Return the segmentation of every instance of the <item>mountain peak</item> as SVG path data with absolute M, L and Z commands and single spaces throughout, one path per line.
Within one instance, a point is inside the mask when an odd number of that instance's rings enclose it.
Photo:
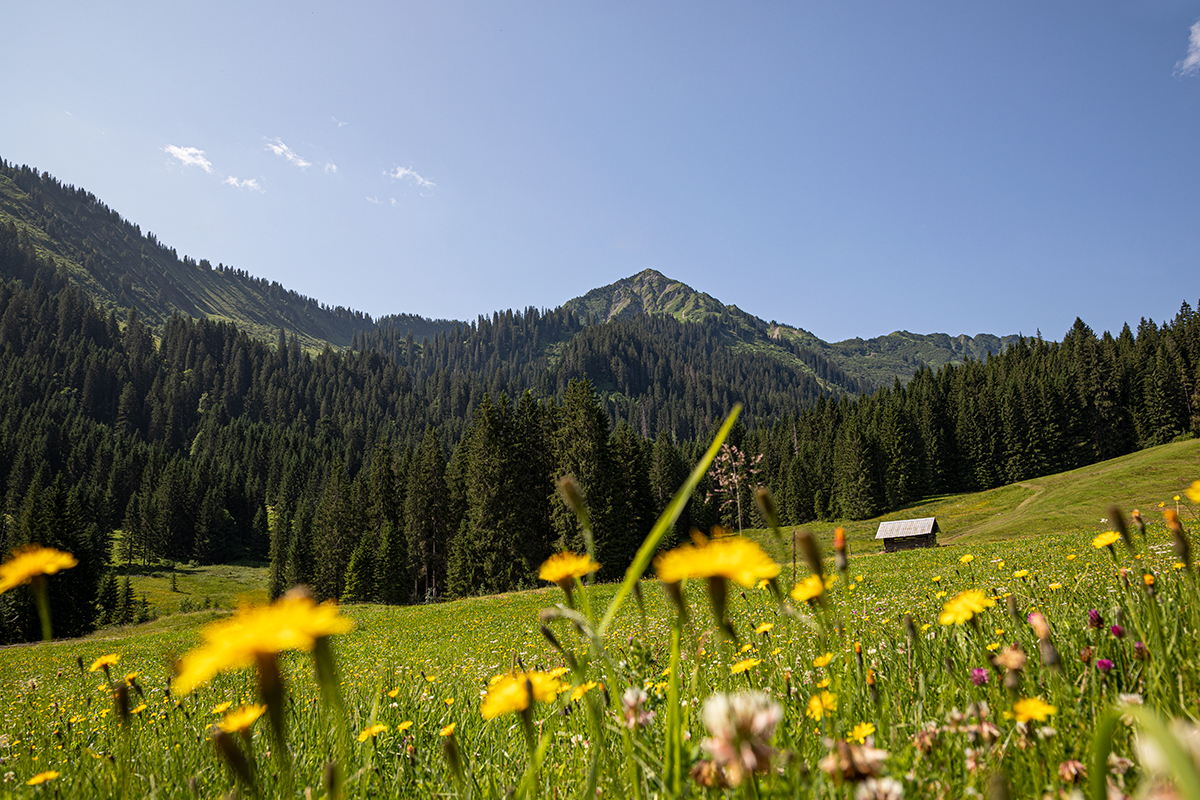
M 642 314 L 663 314 L 672 316 L 681 321 L 695 322 L 707 316 L 721 313 L 726 308 L 720 301 L 654 269 L 648 268 L 639 273 L 591 291 L 581 297 L 568 301 L 565 305 L 581 316 L 594 315 L 597 323 Z

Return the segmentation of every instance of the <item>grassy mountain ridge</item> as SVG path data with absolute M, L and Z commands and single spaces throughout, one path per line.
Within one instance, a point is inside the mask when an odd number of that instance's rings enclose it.
M 327 344 L 347 346 L 354 331 L 373 324 L 370 316 L 341 307 L 331 308 L 273 282 L 251 277 L 247 272 L 179 256 L 175 251 L 104 205 L 91 193 L 61 183 L 50 176 L 25 167 L 15 167 L 0 161 L 0 223 L 8 223 L 43 258 L 54 262 L 58 271 L 107 310 L 136 309 L 143 320 L 157 328 L 174 313 L 236 323 L 260 339 L 273 339 L 280 328 L 297 337 L 306 349 L 319 349 Z
M 1001 351 L 1019 339 L 1016 335 L 998 336 L 987 334 L 951 336 L 943 333 L 923 334 L 900 331 L 867 340 L 856 338 L 830 344 L 803 328 L 761 319 L 650 268 L 637 274 L 591 291 L 563 305 L 582 318 L 601 323 L 641 314 L 672 316 L 683 323 L 718 319 L 728 328 L 734 347 L 761 349 L 787 362 L 794 361 L 779 343 L 790 342 L 814 351 L 851 376 L 874 386 L 889 385 L 895 377 L 906 383 L 916 369 L 927 366 L 933 370 L 948 363 L 960 363 L 969 358 L 978 360 Z
M 122 217 L 85 190 L 61 183 L 45 172 L 0 161 L 0 225 L 7 225 L 64 279 L 89 294 L 102 308 L 122 314 L 133 307 L 150 327 L 159 328 L 173 313 L 234 323 L 261 340 L 274 341 L 280 329 L 297 337 L 303 349 L 316 351 L 328 345 L 338 348 L 353 346 L 357 337 L 383 328 L 402 340 L 410 330 L 416 343 L 469 326 L 466 321 L 429 319 L 413 314 L 393 314 L 374 321 L 368 314 L 341 307 L 332 307 L 241 270 L 177 254 L 175 250 Z M 561 306 L 586 323 L 603 324 L 631 320 L 639 315 L 668 316 L 682 323 L 720 324 L 723 344 L 735 351 L 769 356 L 785 368 L 815 378 L 824 390 L 835 394 L 890 384 L 896 377 L 906 383 L 916 369 L 987 356 L 1008 346 L 1017 337 L 925 335 L 899 331 L 883 337 L 828 343 L 803 328 L 766 321 L 650 268 L 566 302 Z M 566 339 L 541 340 L 533 356 L 554 362 Z

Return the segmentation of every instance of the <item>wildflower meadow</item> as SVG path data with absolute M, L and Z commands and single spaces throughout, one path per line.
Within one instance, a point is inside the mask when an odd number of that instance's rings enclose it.
M 775 560 L 784 537 L 777 527 L 745 537 L 717 530 L 671 550 L 658 544 L 727 435 L 733 416 L 648 537 L 622 583 L 592 583 L 598 566 L 591 552 L 557 554 L 542 565 L 542 590 L 410 608 L 318 604 L 300 587 L 275 602 L 222 616 L 206 611 L 204 626 L 166 628 L 124 638 L 53 641 L 0 651 L 0 797 L 389 797 L 542 798 L 594 797 L 1035 798 L 1200 798 L 1200 659 L 1200 595 L 1188 530 L 1196 526 L 1200 481 L 1151 511 L 1107 510 L 1108 531 L 1032 531 L 1021 539 L 856 557 L 839 532 L 825 553 L 808 534 L 798 535 L 799 569 Z M 11 591 L 54 591 L 53 571 L 71 568 L 64 555 L 26 551 L 4 564 L 0 585 Z M 587 511 L 568 480 L 563 497 L 588 531 Z M 774 520 L 771 497 L 758 494 L 763 517 Z

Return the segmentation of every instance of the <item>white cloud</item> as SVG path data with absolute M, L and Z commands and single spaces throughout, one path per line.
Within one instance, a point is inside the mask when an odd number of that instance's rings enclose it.
M 398 180 L 407 178 L 412 180 L 419 186 L 423 188 L 435 188 L 436 184 L 426 179 L 411 168 L 395 167 L 393 170 L 387 171 L 384 174 L 394 179 Z
M 379 204 L 382 202 L 376 197 L 366 197 L 365 199 L 369 202 L 373 204 Z
M 332 162 L 327 162 L 324 166 L 325 172 L 330 173 L 336 173 L 338 169 L 336 164 Z
M 397 202 L 395 198 L 390 198 L 390 203 L 392 206 L 396 206 Z
M 1175 74 L 1181 76 L 1192 76 L 1200 73 L 1200 22 L 1196 22 L 1190 29 L 1189 44 L 1187 53 L 1184 59 L 1175 64 Z
M 240 180 L 233 176 L 229 176 L 222 183 L 236 188 L 247 189 L 261 193 L 264 191 L 257 182 L 257 179 L 250 179 Z
M 206 173 L 212 174 L 214 171 L 212 164 L 205 156 L 204 151 L 198 149 L 193 147 L 180 147 L 173 145 L 166 145 L 162 150 L 180 161 L 186 166 L 198 166 L 203 169 Z
M 268 141 L 266 147 L 277 155 L 283 157 L 290 163 L 302 168 L 310 166 L 311 162 L 306 161 L 285 144 L 278 137 L 272 141 Z
M 336 117 L 331 117 L 332 121 L 336 124 L 338 128 L 342 127 L 349 124 L 348 122 L 338 120 Z

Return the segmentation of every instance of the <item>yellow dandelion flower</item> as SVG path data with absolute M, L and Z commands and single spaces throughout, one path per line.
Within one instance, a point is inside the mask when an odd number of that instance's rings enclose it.
M 217 715 L 221 714 L 227 710 L 232 707 L 232 701 L 225 701 L 215 706 L 211 711 L 212 714 Z
M 783 651 L 780 647 L 776 647 L 771 650 L 771 655 L 777 655 Z
M 1173 497 L 1173 501 L 1177 503 L 1181 500 L 1181 496 L 1179 495 L 1174 495 Z
M 654 564 L 659 580 L 665 583 L 674 583 L 687 578 L 723 577 L 748 588 L 754 586 L 759 580 L 775 578 L 780 573 L 780 567 L 755 541 L 739 536 L 733 536 L 708 541 L 699 536 L 698 542 L 685 544 L 655 557 Z
M 969 563 L 974 560 L 974 556 L 971 554 L 965 554 L 959 558 L 959 562 L 964 565 Z
M 730 674 L 739 674 L 747 671 L 757 665 L 761 663 L 761 659 L 753 658 L 748 658 L 736 663 L 730 667 Z
M 399 687 L 397 687 L 387 692 L 388 697 L 393 699 L 398 696 L 399 691 Z
M 833 660 L 833 653 L 827 652 L 817 657 L 813 661 L 813 666 L 820 668 L 825 667 Z
M 993 600 L 977 589 L 969 589 L 950 599 L 944 606 L 938 622 L 943 625 L 963 624 L 985 609 L 995 605 Z
M 1048 585 L 1049 590 L 1058 590 L 1062 588 L 1062 584 L 1056 582 Z
M 1196 503 L 1200 503 L 1200 479 L 1192 483 L 1185 491 L 1185 493 L 1191 502 Z
M 570 702 L 578 702 L 589 691 L 599 685 L 596 681 L 588 681 L 582 684 L 581 684 L 572 691 L 570 698 Z
M 837 709 L 837 702 L 836 695 L 827 691 L 823 691 L 819 694 L 815 694 L 809 699 L 806 710 L 806 715 L 815 720 L 820 720 L 826 713 Z
M 248 729 L 266 710 L 266 705 L 251 704 L 240 707 L 226 714 L 220 724 L 220 729 L 226 733 L 237 733 Z
M 1000 648 L 1000 643 L 996 642 L 992 642 L 994 643 L 990 643 L 985 647 L 989 651 L 994 651 Z
M 739 649 L 737 654 L 740 655 L 753 649 L 754 649 L 754 645 L 747 643 Z
M 772 630 L 775 623 L 765 622 L 758 625 L 755 629 L 755 634 L 763 634 L 768 632 Z
M 447 725 L 440 730 L 439 736 L 446 737 L 452 735 L 457 724 L 452 722 Z
M 1144 584 L 1149 587 L 1155 585 L 1155 576 L 1152 574 L 1146 573 L 1148 574 L 1144 574 L 1143 579 Z
M 1077 554 L 1071 553 L 1073 554 L 1070 554 L 1066 557 L 1068 561 L 1072 561 L 1076 559 L 1077 558 Z
M 304 595 L 287 595 L 268 606 L 244 607 L 231 617 L 205 626 L 201 632 L 204 643 L 186 654 L 181 661 L 178 674 L 172 688 L 185 696 L 220 672 L 245 668 L 253 663 L 259 654 L 272 654 L 288 650 L 312 651 L 317 639 L 346 632 L 353 627 L 353 621 L 339 615 L 336 603 L 328 602 L 318 605 L 311 597 Z
M 556 698 L 564 684 L 560 679 L 544 672 L 531 671 L 527 672 L 506 673 L 492 678 L 480 707 L 481 714 L 486 721 L 506 713 L 523 711 L 530 706 L 529 688 L 532 688 L 533 699 L 539 702 L 551 702 Z
M 798 602 L 804 602 L 816 599 L 822 595 L 824 591 L 824 585 L 819 576 L 814 575 L 810 575 L 797 583 L 791 591 L 790 595 L 792 599 Z
M 539 571 L 539 579 L 550 582 L 557 583 L 583 577 L 598 570 L 601 565 L 593 561 L 586 555 L 577 555 L 567 550 L 553 555 L 542 564 Z
M 817 682 L 815 685 L 817 688 L 822 689 L 828 688 L 831 684 L 831 680 L 829 677 L 825 677 Z
M 18 586 L 30 583 L 35 578 L 42 575 L 51 575 L 63 569 L 72 568 L 79 563 L 71 553 L 35 545 L 27 545 L 13 551 L 9 560 L 0 565 L 0 593 L 4 593 Z
M 948 592 L 944 590 L 940 590 L 935 593 L 935 598 L 939 599 L 947 596 Z
M 35 775 L 26 781 L 26 785 L 32 786 L 39 785 L 51 780 L 57 779 L 61 774 L 57 771 L 50 770 Z
M 761 578 L 757 583 L 755 588 L 762 590 L 767 588 L 770 582 L 769 579 Z
M 1183 562 L 1175 562 L 1172 566 L 1174 570 L 1179 571 L 1184 569 L 1187 565 Z
M 410 720 L 402 722 L 397 726 L 396 731 L 398 733 L 402 733 L 412 727 L 414 723 Z
M 1022 569 L 1013 573 L 1013 578 L 1025 578 L 1030 574 L 1028 569 Z
M 1099 535 L 1093 539 L 1092 546 L 1097 549 L 1101 549 L 1112 545 L 1120 539 L 1120 534 L 1115 531 L 1109 531 Z
M 362 743 L 369 739 L 387 731 L 388 727 L 387 725 L 376 723 L 362 730 L 357 737 L 358 742 Z
M 936 575 L 930 580 L 935 583 L 940 583 L 942 580 L 942 576 L 938 575 Z
M 117 664 L 120 660 L 120 656 L 114 653 L 110 653 L 99 657 L 93 662 L 89 668 L 89 672 L 94 672 L 103 668 Z
M 141 703 L 141 704 L 134 708 L 130 713 L 135 714 L 139 714 L 147 708 L 147 706 L 145 703 Z
M 1049 716 L 1058 712 L 1056 707 L 1045 702 L 1039 697 L 1021 699 L 1013 705 L 1013 714 L 1018 722 L 1026 723 L 1032 721 L 1042 722 Z
M 866 738 L 876 732 L 875 726 L 869 722 L 865 722 L 855 725 L 846 741 L 854 741 L 861 744 L 865 742 Z

